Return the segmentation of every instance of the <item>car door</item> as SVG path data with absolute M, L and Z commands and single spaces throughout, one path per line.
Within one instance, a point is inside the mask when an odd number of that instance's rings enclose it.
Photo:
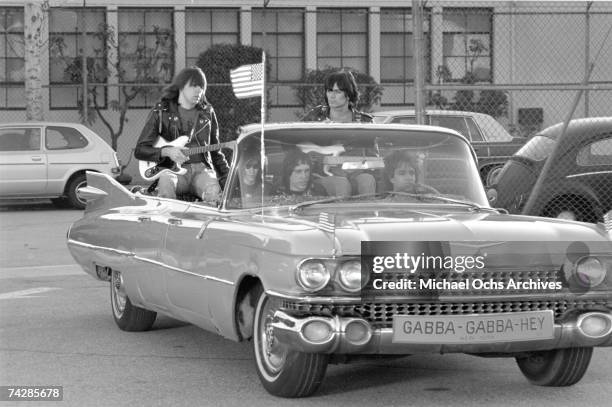
M 73 127 L 55 126 L 47 126 L 45 130 L 45 149 L 47 153 L 48 183 L 48 192 L 56 194 L 61 194 L 64 190 L 66 180 L 74 173 L 75 169 L 94 161 L 92 155 L 88 150 L 92 149 L 87 147 L 90 144 L 86 137 Z
M 41 127 L 23 126 L 25 127 L 6 127 L 0 128 L 0 195 L 5 196 L 44 196 L 47 189 L 47 158 L 42 149 Z
M 219 222 L 223 218 L 216 207 L 199 203 L 190 205 L 183 215 L 169 220 L 169 226 L 162 255 L 164 263 L 169 266 L 166 270 L 166 292 L 172 311 L 182 318 L 204 328 L 208 327 L 212 329 L 211 315 L 208 301 L 220 284 L 228 285 L 211 274 L 216 265 L 212 250 L 217 240 L 223 238 L 207 232 L 212 222 Z M 222 244 L 227 248 L 227 241 Z

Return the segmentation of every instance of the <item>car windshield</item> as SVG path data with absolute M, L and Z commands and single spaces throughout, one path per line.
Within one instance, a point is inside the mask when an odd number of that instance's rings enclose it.
M 468 143 L 457 137 L 443 132 L 417 130 L 333 127 L 271 129 L 265 131 L 264 154 L 261 154 L 261 133 L 253 133 L 240 139 L 237 148 L 226 207 L 230 209 L 252 208 L 264 206 L 299 205 L 309 202 L 335 202 L 350 205 L 360 205 L 370 203 L 408 203 L 422 205 L 458 205 L 466 203 L 489 207 Z

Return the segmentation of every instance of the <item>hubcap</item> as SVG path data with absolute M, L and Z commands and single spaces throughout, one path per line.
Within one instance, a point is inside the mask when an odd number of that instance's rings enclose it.
M 120 318 L 125 310 L 127 297 L 124 290 L 123 279 L 121 273 L 117 271 L 112 272 L 111 288 L 112 298 L 112 302 L 113 308 L 117 316 Z
M 80 203 L 85 204 L 86 204 L 86 200 L 82 198 L 81 197 L 78 193 L 78 191 L 79 189 L 87 186 L 87 182 L 85 181 L 83 181 L 77 185 L 75 189 L 77 199 Z
M 260 348 L 262 359 L 269 373 L 275 374 L 281 371 L 285 363 L 287 353 L 287 349 L 275 338 L 272 323 L 272 311 L 269 306 L 269 301 L 267 301 L 262 312 L 262 325 L 260 335 L 261 343 Z

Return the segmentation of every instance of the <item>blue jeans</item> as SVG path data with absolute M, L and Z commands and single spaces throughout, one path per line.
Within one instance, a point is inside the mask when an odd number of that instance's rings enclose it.
M 176 199 L 177 194 L 184 194 L 190 192 L 202 199 L 204 201 L 218 200 L 221 190 L 214 170 L 207 167 L 202 163 L 183 164 L 183 166 L 187 171 L 187 173 L 180 175 L 168 172 L 160 176 L 158 186 L 158 196 L 166 198 Z

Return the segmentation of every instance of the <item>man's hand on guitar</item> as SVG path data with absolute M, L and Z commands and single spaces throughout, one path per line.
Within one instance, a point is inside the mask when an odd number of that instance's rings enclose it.
M 184 154 L 182 149 L 177 147 L 172 146 L 168 146 L 161 149 L 161 156 L 170 158 L 171 160 L 179 165 L 183 164 L 184 162 L 188 160 L 188 156 Z

